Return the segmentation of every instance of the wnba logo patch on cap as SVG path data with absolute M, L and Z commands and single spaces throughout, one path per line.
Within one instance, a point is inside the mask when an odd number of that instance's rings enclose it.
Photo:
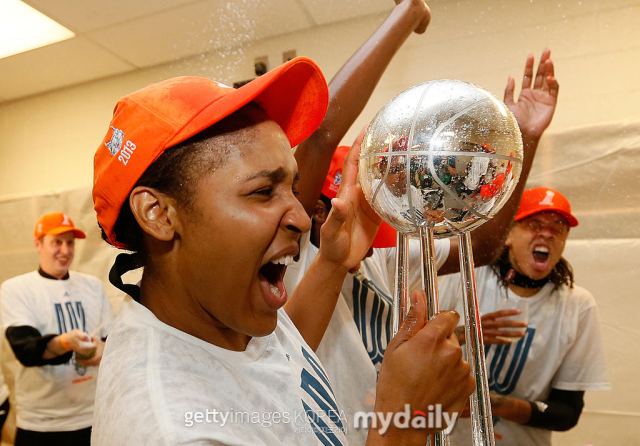
M 341 183 L 341 179 L 342 175 L 341 176 L 341 171 L 337 171 L 334 177 L 333 183 L 329 186 L 333 192 L 334 191 L 336 194 L 338 190 Z
M 109 127 L 113 130 L 112 136 L 109 142 L 105 142 L 104 144 L 109 150 L 112 157 L 121 149 L 124 138 L 124 133 L 123 131 L 112 126 Z

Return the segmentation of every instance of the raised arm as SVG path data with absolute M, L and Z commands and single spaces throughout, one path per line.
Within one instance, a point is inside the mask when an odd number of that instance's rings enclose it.
M 559 87 L 558 83 L 554 76 L 554 66 L 550 56 L 550 52 L 548 48 L 543 51 L 535 78 L 533 76 L 534 56 L 529 54 L 526 62 L 520 95 L 516 102 L 514 98 L 515 80 L 510 75 L 505 91 L 504 102 L 514 114 L 518 122 L 523 137 L 524 160 L 519 181 L 510 198 L 499 212 L 491 220 L 472 232 L 474 259 L 476 266 L 491 264 L 500 254 L 519 205 L 541 136 L 551 122 L 556 107 Z M 451 239 L 451 248 L 449 256 L 438 272 L 442 274 L 454 273 L 459 271 L 458 251 L 458 239 Z
M 348 60 L 329 83 L 329 104 L 327 113 L 321 125 L 312 136 L 298 146 L 295 152 L 300 174 L 299 199 L 308 214 L 312 215 L 326 177 L 334 151 L 365 106 L 387 66 L 399 48 L 412 32 L 424 33 L 431 17 L 429 9 L 423 0 L 403 0 L 393 10 L 389 16 L 373 34 Z

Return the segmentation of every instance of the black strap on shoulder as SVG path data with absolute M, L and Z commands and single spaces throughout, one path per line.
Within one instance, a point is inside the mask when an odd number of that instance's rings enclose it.
M 110 283 L 133 298 L 138 302 L 140 301 L 140 286 L 133 284 L 127 284 L 123 283 L 122 278 L 123 275 L 128 272 L 142 267 L 139 261 L 139 256 L 135 253 L 130 254 L 124 253 L 120 253 L 117 257 L 110 271 L 109 278 Z

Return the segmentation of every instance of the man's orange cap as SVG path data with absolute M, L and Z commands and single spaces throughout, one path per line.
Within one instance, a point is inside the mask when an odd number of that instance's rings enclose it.
M 51 213 L 43 215 L 37 222 L 34 229 L 34 238 L 38 239 L 46 235 L 57 235 L 68 232 L 73 232 L 76 238 L 84 239 L 86 236 L 84 232 L 76 228 L 75 227 L 72 221 L 66 214 L 57 212 L 59 213 Z
M 328 104 L 328 88 L 324 77 L 315 63 L 308 58 L 298 57 L 278 67 L 238 89 L 234 89 L 209 79 L 197 77 L 178 77 L 150 85 L 119 100 L 117 104 L 106 135 L 94 157 L 94 174 L 93 201 L 99 224 L 107 235 L 109 244 L 126 249 L 125 245 L 117 241 L 114 227 L 122 206 L 139 179 L 147 169 L 165 150 L 182 142 L 208 128 L 251 102 L 255 103 L 283 129 L 293 147 L 308 138 L 318 127 L 325 116 Z

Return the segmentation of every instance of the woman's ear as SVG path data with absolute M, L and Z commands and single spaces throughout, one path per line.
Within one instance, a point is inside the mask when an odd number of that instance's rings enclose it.
M 326 220 L 328 216 L 328 212 L 326 206 L 322 200 L 318 199 L 313 213 L 312 218 L 315 222 L 321 226 Z
M 131 210 L 140 227 L 144 232 L 161 241 L 169 241 L 173 239 L 178 225 L 177 213 L 174 200 L 162 193 L 152 188 L 144 186 L 139 186 L 134 188 L 129 197 Z

